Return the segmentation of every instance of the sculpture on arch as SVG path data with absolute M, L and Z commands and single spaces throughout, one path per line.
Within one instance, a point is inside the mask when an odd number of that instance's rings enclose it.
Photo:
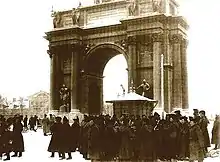
M 73 8 L 72 11 L 72 21 L 73 25 L 78 25 L 79 24 L 80 12 L 78 8 L 77 9 Z
M 101 0 L 94 0 L 94 4 L 100 4 L 101 2 Z
M 130 2 L 128 6 L 128 12 L 129 16 L 135 16 L 137 11 L 138 5 L 137 4 L 137 0 L 130 0 Z
M 52 11 L 51 17 L 53 17 L 53 24 L 54 28 L 57 28 L 62 27 L 62 18 L 60 12 Z
M 152 6 L 153 12 L 162 12 L 162 0 L 152 0 Z
M 142 90 L 142 96 L 147 97 L 145 96 L 147 91 L 150 89 L 150 85 L 147 83 L 145 79 L 141 82 L 143 83 L 137 87 L 137 90 L 141 88 Z

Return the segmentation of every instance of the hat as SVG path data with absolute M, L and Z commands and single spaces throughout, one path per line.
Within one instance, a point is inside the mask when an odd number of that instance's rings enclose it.
M 187 121 L 187 117 L 186 116 L 182 116 L 181 115 L 180 120 L 185 119 L 183 120 Z
M 205 115 L 205 111 L 203 110 L 202 110 L 198 113 Z
M 200 111 L 197 109 L 193 109 L 194 112 L 198 113 Z
M 194 118 L 191 116 L 189 116 L 189 121 L 191 121 L 195 122 L 196 121 L 195 118 Z

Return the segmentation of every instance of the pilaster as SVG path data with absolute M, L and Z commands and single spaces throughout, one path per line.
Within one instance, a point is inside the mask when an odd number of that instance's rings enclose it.
M 183 89 L 182 85 L 182 64 L 181 59 L 182 61 L 181 54 L 181 46 L 182 36 L 178 34 L 175 34 L 170 36 L 170 43 L 171 41 L 173 52 L 172 50 L 173 60 L 173 94 L 173 102 L 172 100 L 173 105 L 173 109 L 183 108 L 182 107 L 182 93 Z
M 152 35 L 153 43 L 153 88 L 154 100 L 158 100 L 158 103 L 157 108 L 161 108 L 162 104 L 161 106 L 161 58 L 162 50 L 161 52 L 162 47 L 163 35 L 159 33 L 158 34 L 154 34 Z

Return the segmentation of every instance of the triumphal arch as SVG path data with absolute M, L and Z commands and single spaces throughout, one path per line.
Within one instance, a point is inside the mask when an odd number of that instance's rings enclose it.
M 150 88 L 147 92 L 148 97 L 159 101 L 157 108 L 162 108 L 161 95 L 165 100 L 163 103 L 165 111 L 169 112 L 177 108 L 188 109 L 187 67 L 186 62 L 187 36 L 186 32 L 188 28 L 188 25 L 184 18 L 178 15 L 178 3 L 174 0 L 103 0 L 97 1 L 92 5 L 88 6 L 80 6 L 67 11 L 63 11 L 53 12 L 52 16 L 54 17 L 53 21 L 54 29 L 46 33 L 45 37 L 49 42 L 49 48 L 48 53 L 51 60 L 51 110 L 60 110 L 61 102 L 61 95 L 66 89 L 67 93 L 66 99 L 69 104 L 70 111 L 74 111 L 78 110 L 82 113 L 98 114 L 102 111 L 103 99 L 103 71 L 106 64 L 111 58 L 119 54 L 123 54 L 127 61 L 128 65 L 128 79 L 129 85 L 133 80 L 133 84 L 137 87 L 141 83 L 144 78 L 149 84 Z M 163 65 L 163 78 L 161 73 L 161 53 L 164 56 Z M 160 93 L 163 85 L 163 94 Z M 63 84 L 63 91 L 60 90 Z M 163 81 L 164 84 L 161 83 L 161 77 Z

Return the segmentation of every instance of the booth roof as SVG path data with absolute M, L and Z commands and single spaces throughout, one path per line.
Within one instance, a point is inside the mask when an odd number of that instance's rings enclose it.
M 117 98 L 112 100 L 106 101 L 107 103 L 111 103 L 119 101 L 144 101 L 153 102 L 157 102 L 156 100 L 150 99 L 146 97 L 139 95 L 134 92 L 132 92 L 122 95 L 118 96 Z

